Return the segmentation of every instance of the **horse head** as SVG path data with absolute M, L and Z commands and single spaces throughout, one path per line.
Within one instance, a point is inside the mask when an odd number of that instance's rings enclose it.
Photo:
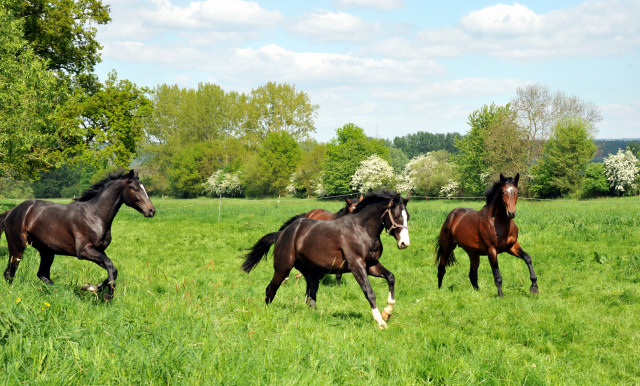
M 396 238 L 398 249 L 406 249 L 410 244 L 408 225 L 408 221 L 410 216 L 406 208 L 409 198 L 408 196 L 404 199 L 397 193 L 394 198 L 387 203 L 387 208 L 383 214 L 381 219 L 384 227 L 388 232 Z
M 156 211 L 156 210 L 149 197 L 143 185 L 139 180 L 137 171 L 131 169 L 124 180 L 126 185 L 122 195 L 124 203 L 142 213 L 146 217 L 153 217 Z
M 506 214 L 508 218 L 514 218 L 516 214 L 516 205 L 518 198 L 518 188 L 519 172 L 514 178 L 504 177 L 503 174 L 500 174 L 500 181 L 502 184 L 502 189 L 501 187 L 503 204 L 505 205 Z

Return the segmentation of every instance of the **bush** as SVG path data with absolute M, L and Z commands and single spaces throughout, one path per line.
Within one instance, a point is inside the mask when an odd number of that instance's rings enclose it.
M 605 173 L 605 166 L 601 163 L 592 163 L 587 166 L 585 173 L 581 195 L 582 198 L 588 198 L 608 195 L 610 188 Z

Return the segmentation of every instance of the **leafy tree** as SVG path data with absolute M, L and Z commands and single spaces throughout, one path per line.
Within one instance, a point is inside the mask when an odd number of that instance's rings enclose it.
M 402 191 L 411 191 L 420 195 L 435 197 L 443 195 L 450 195 L 453 193 L 449 187 L 444 194 L 442 188 L 453 183 L 457 183 L 458 177 L 454 165 L 448 162 L 449 158 L 449 153 L 445 150 L 439 150 L 415 157 L 408 163 L 403 174 L 406 179 L 406 186 L 398 189 Z
M 391 147 L 389 150 L 389 155 L 391 160 L 390 163 L 392 167 L 396 173 L 401 173 L 409 161 L 409 159 L 402 150 L 397 148 Z
M 548 198 L 568 195 L 579 191 L 588 162 L 592 160 L 597 148 L 592 137 L 587 123 L 577 117 L 561 121 L 555 128 L 552 136 L 547 143 L 541 161 L 533 169 L 534 178 L 531 188 L 541 197 Z
M 632 141 L 627 144 L 628 149 L 638 158 L 640 158 L 640 141 Z
M 182 148 L 177 150 L 171 158 L 171 168 L 167 170 L 167 177 L 171 194 L 177 197 L 184 198 L 198 197 L 204 193 L 204 184 L 209 176 L 214 172 L 216 152 L 209 143 L 203 142 L 199 142 Z
M 5 0 L 6 7 L 11 10 L 15 17 L 21 21 L 22 34 L 35 54 L 46 62 L 49 69 L 54 70 L 59 70 L 74 76 L 84 73 L 92 73 L 95 65 L 100 62 L 99 52 L 102 47 L 95 39 L 97 31 L 93 24 L 106 24 L 110 21 L 109 8 L 99 0 L 84 0 L 80 1 L 60 0 Z
M 323 165 L 327 148 L 327 144 L 315 144 L 310 150 L 304 153 L 291 179 L 291 187 L 289 193 L 302 197 L 314 194 L 322 182 L 322 165 Z
M 510 105 L 508 104 L 503 108 L 498 108 L 495 116 L 487 128 L 487 132 L 484 142 L 484 146 L 485 152 L 484 159 L 489 168 L 489 176 L 490 180 L 497 180 L 500 174 L 515 176 L 518 172 L 522 175 L 527 175 L 528 167 L 526 157 L 526 151 L 527 147 L 524 133 L 517 124 L 515 120 L 516 116 L 514 111 L 510 109 Z M 524 184 L 520 182 L 520 189 L 522 190 Z
M 456 140 L 455 144 L 458 150 L 457 154 L 453 155 L 452 160 L 460 176 L 460 181 L 463 191 L 472 195 L 481 195 L 486 188 L 490 175 L 490 165 L 486 156 L 485 141 L 489 133 L 490 126 L 497 122 L 501 122 L 503 118 L 508 112 L 508 106 L 503 107 L 493 104 L 485 106 L 469 115 L 468 122 L 470 129 L 466 136 Z
M 511 108 L 516 112 L 518 123 L 524 132 L 527 145 L 527 164 L 532 165 L 540 158 L 546 142 L 553 134 L 553 130 L 559 125 L 561 121 L 575 117 L 581 119 L 591 136 L 595 135 L 595 125 L 602 119 L 597 106 L 592 103 L 583 101 L 574 96 L 569 96 L 559 91 L 552 93 L 545 85 L 536 84 L 517 88 L 516 95 L 511 101 Z
M 255 143 L 269 134 L 278 131 L 285 131 L 292 135 L 294 139 L 299 140 L 305 139 L 310 133 L 315 132 L 314 119 L 319 105 L 312 105 L 308 96 L 305 92 L 297 92 L 294 87 L 286 83 L 280 84 L 270 82 L 252 91 L 247 101 L 247 117 L 244 123 L 244 131 L 249 140 Z
M 328 145 L 323 170 L 323 179 L 322 184 L 325 192 L 330 195 L 348 194 L 352 192 L 349 184 L 351 177 L 356 171 L 361 161 L 373 154 L 377 154 L 383 159 L 388 160 L 389 156 L 389 151 L 382 141 L 367 137 L 362 129 L 354 124 L 350 123 L 336 130 L 336 138 L 332 139 Z
M 281 195 L 286 194 L 286 189 L 290 182 L 291 175 L 293 174 L 302 156 L 302 151 L 299 147 L 292 134 L 285 131 L 279 131 L 268 134 L 263 143 L 252 166 L 244 173 L 247 186 L 247 191 L 254 195 L 265 195 L 270 194 Z
M 605 173 L 605 167 L 603 163 L 589 163 L 585 171 L 585 176 L 583 182 L 583 187 L 581 196 L 584 198 L 603 196 L 607 195 L 610 189 Z
M 603 160 L 605 167 L 605 174 L 611 188 L 616 195 L 632 195 L 636 193 L 638 188 L 636 183 L 640 170 L 638 160 L 631 150 L 627 149 L 626 151 L 619 149 L 618 153 L 614 155 L 611 154 Z
M 453 153 L 457 151 L 455 139 L 461 136 L 457 133 L 433 133 L 418 131 L 419 132 L 400 137 L 395 137 L 393 141 L 393 146 L 396 148 L 401 149 L 406 156 L 410 159 L 415 157 L 421 154 L 425 154 L 432 151 L 445 150 L 450 153 Z
M 358 168 L 351 178 L 350 186 L 355 192 L 366 193 L 383 189 L 395 190 L 397 181 L 393 168 L 389 164 L 389 163 L 376 154 L 373 154 L 361 162 Z

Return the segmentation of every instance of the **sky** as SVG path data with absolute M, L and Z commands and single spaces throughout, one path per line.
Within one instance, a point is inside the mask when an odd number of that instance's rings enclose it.
M 318 105 L 314 138 L 324 143 L 335 137 L 336 129 L 353 122 L 372 137 L 391 139 L 420 131 L 436 133 L 468 132 L 468 115 L 488 103 L 505 104 L 515 97 L 517 88 L 537 84 L 597 105 L 603 118 L 599 124 L 597 138 L 640 138 L 640 0 L 571 1 L 555 0 L 522 1 L 517 3 L 480 0 L 287 0 L 255 1 L 233 0 L 102 0 L 110 6 L 112 20 L 107 26 L 98 26 L 97 40 L 103 45 L 101 62 L 95 70 L 103 81 L 115 69 L 119 79 L 128 79 L 138 85 L 153 88 L 164 83 L 194 89 L 201 83 L 217 84 L 227 91 L 249 92 L 269 82 L 287 83 L 308 95 L 312 103 Z

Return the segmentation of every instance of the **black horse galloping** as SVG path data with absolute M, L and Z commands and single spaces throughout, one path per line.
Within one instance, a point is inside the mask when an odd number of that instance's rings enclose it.
M 5 279 L 11 284 L 28 243 L 39 251 L 41 259 L 37 276 L 44 282 L 51 285 L 50 268 L 56 254 L 74 256 L 79 259 L 90 260 L 107 270 L 108 277 L 100 284 L 96 286 L 89 284 L 84 285 L 81 289 L 96 292 L 107 289 L 103 299 L 109 301 L 113 296 L 118 271 L 104 252 L 111 241 L 111 224 L 122 204 L 132 207 L 148 217 L 153 217 L 156 211 L 139 179 L 136 170 L 125 172 L 115 172 L 86 190 L 81 197 L 68 204 L 62 204 L 46 201 L 31 199 L 0 215 L 0 234 L 5 231 L 9 252 L 9 262 L 4 274 Z

